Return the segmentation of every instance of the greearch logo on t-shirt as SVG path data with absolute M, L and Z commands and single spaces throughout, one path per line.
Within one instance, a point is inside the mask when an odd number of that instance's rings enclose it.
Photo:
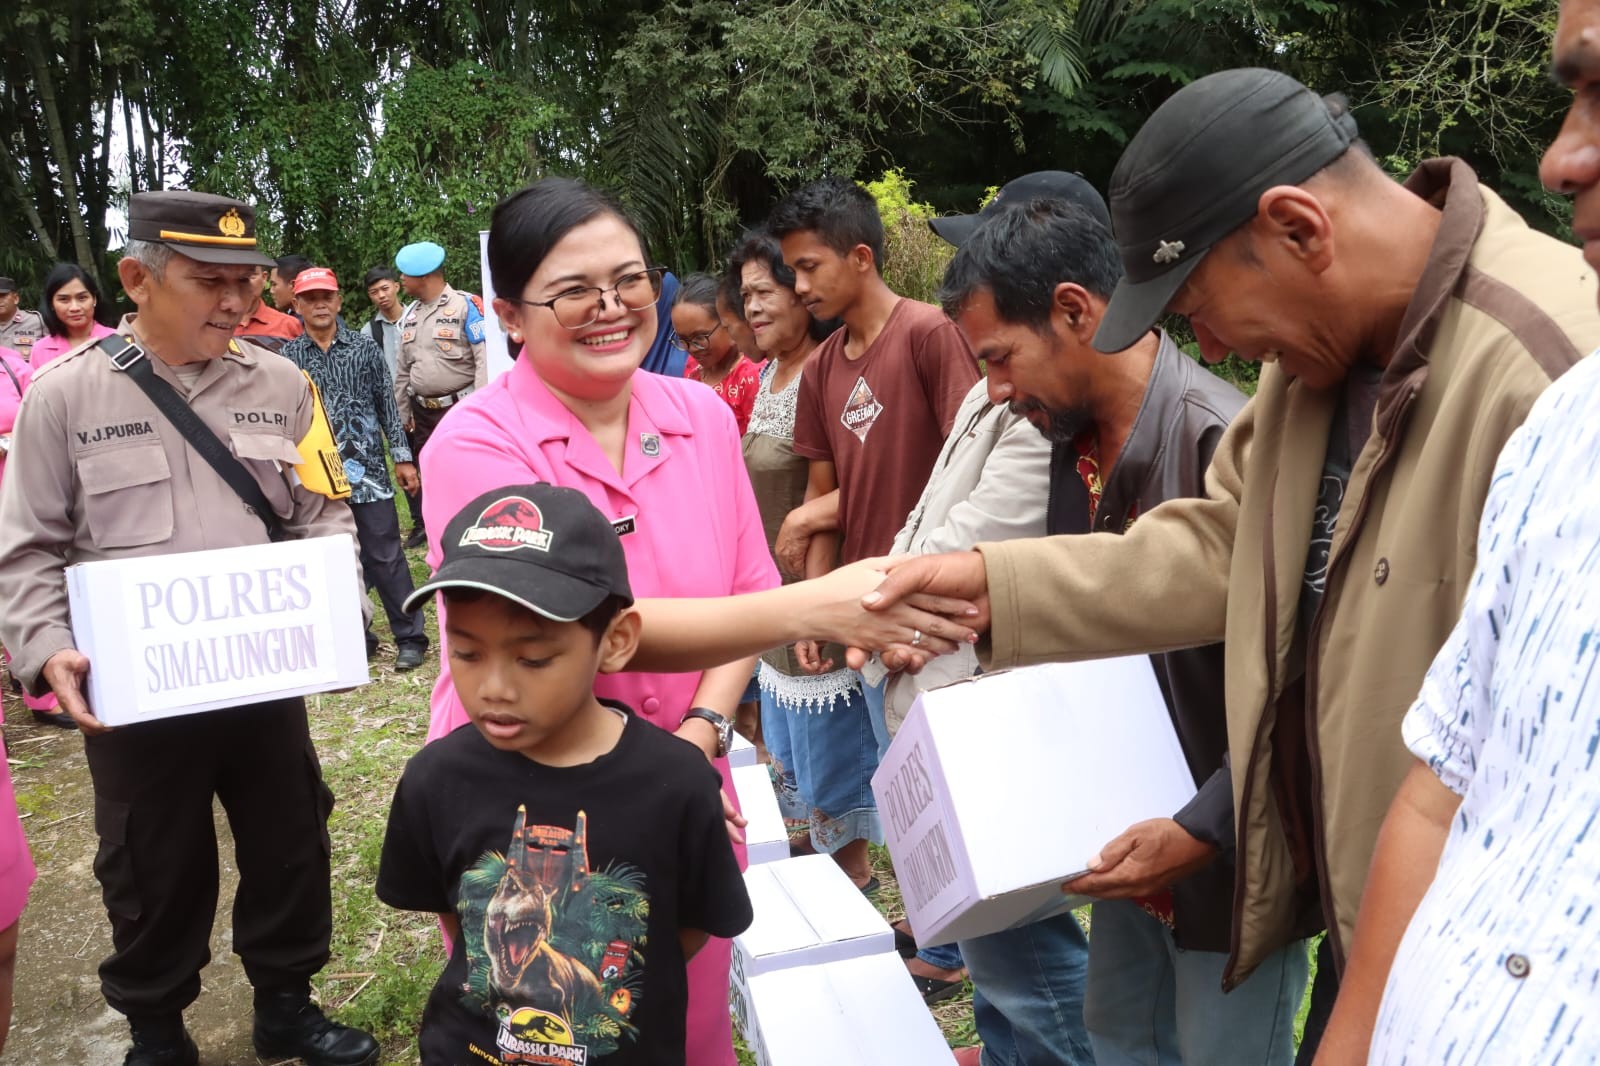
M 486 550 L 507 552 L 522 549 L 528 549 L 549 552 L 553 534 L 543 528 L 543 514 L 533 502 L 521 496 L 508 496 L 495 501 L 482 512 L 474 524 L 463 531 L 458 546 L 475 546 Z
M 864 444 L 870 430 L 883 409 L 862 375 L 852 389 L 841 416 L 841 422 L 849 430 Z

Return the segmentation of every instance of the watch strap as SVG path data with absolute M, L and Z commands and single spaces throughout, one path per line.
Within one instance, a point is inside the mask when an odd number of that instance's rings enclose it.
M 706 721 L 716 729 L 718 740 L 717 758 L 726 757 L 730 746 L 733 727 L 730 720 L 712 709 L 703 707 L 693 707 L 685 714 L 685 719 L 696 718 Z

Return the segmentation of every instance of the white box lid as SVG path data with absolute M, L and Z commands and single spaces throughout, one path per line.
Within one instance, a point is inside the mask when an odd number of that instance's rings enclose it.
M 885 920 L 829 855 L 812 855 L 779 860 L 750 868 L 744 875 L 754 915 L 752 925 L 735 940 L 736 948 L 744 954 L 746 974 L 753 975 L 777 968 L 883 952 L 893 950 L 893 933 Z

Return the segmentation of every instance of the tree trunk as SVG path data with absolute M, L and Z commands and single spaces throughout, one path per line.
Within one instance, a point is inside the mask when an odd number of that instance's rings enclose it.
M 69 150 L 67 138 L 45 52 L 37 30 L 31 27 L 24 32 L 26 51 L 32 65 L 41 108 L 44 114 L 52 150 L 56 160 L 66 213 L 73 240 L 75 255 L 79 265 L 91 273 L 95 273 L 95 262 L 88 240 L 72 155 Z
M 59 259 L 58 249 L 53 241 L 37 208 L 35 201 L 23 184 L 14 159 L 4 143 L 0 141 L 0 161 L 4 166 L 6 179 L 18 201 L 22 205 L 25 216 L 30 226 L 34 231 L 47 260 L 53 263 Z

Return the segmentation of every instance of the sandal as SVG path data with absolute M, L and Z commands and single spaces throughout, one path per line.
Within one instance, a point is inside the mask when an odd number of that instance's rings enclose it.
M 860 887 L 861 893 L 865 896 L 870 897 L 876 894 L 881 888 L 881 883 L 878 877 L 872 875 L 866 884 Z
M 897 924 L 892 927 L 894 935 L 895 950 L 900 957 L 908 960 L 916 956 L 919 949 L 914 936 L 901 929 Z
M 65 729 L 74 730 L 78 728 L 76 721 L 65 711 L 48 712 L 32 708 L 31 713 L 33 718 L 37 723 Z
M 963 991 L 964 979 L 946 980 L 912 974 L 912 980 L 926 1005 L 932 1006 L 956 997 Z

